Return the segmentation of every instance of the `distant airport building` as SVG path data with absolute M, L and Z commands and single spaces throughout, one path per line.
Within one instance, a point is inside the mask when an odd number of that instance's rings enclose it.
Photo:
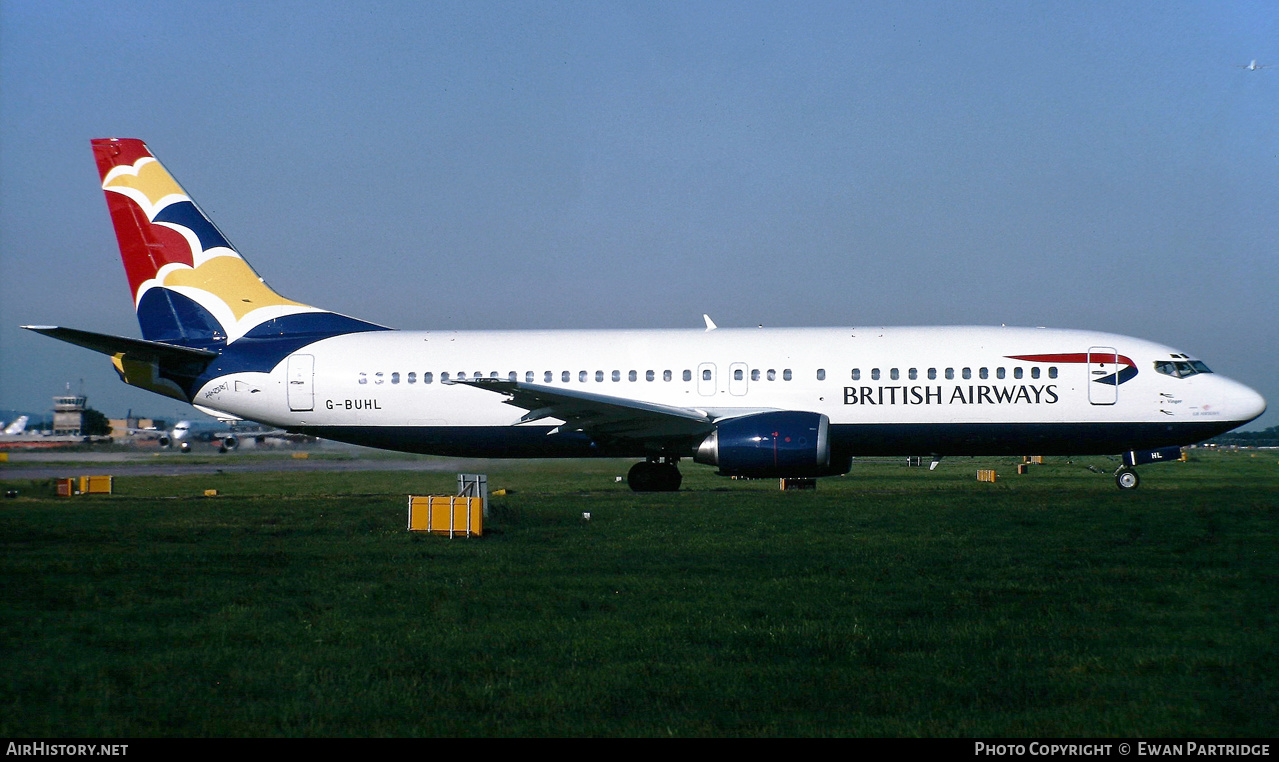
M 81 436 L 85 427 L 85 414 L 87 398 L 85 395 L 60 395 L 53 397 L 54 407 L 53 432 L 55 436 Z

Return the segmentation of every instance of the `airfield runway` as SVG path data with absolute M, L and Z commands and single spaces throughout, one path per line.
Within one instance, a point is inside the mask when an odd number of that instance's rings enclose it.
M 492 467 L 493 462 L 411 455 L 362 457 L 358 454 L 307 453 L 313 457 L 301 458 L 283 456 L 279 453 L 261 454 L 238 453 L 225 456 L 192 456 L 170 453 L 160 455 L 148 452 L 30 452 L 10 451 L 8 463 L 0 464 L 0 478 L 20 479 L 64 478 L 74 476 L 108 473 L 119 476 L 161 476 L 288 471 L 340 472 L 347 471 L 402 471 L 467 473 Z M 182 462 L 188 457 L 198 457 L 200 462 Z

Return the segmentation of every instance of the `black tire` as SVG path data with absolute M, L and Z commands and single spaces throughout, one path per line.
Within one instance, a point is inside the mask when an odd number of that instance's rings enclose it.
M 646 461 L 637 463 L 629 470 L 627 478 L 628 486 L 635 492 L 669 492 L 678 491 L 682 482 L 682 476 L 676 466 L 670 463 L 659 463 Z
M 1134 490 L 1140 485 L 1140 478 L 1136 472 L 1127 468 L 1122 468 L 1116 474 L 1115 478 L 1117 486 L 1122 490 Z

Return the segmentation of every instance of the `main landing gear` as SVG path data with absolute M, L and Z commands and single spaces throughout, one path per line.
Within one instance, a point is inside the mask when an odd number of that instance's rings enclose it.
M 671 492 L 678 491 L 682 482 L 682 476 L 677 467 L 678 458 L 665 458 L 660 460 L 652 459 L 637 463 L 628 471 L 627 482 L 631 489 L 636 492 Z

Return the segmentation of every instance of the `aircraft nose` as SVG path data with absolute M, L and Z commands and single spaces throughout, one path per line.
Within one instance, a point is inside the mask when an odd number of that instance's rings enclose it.
M 1244 384 L 1232 381 L 1231 405 L 1234 413 L 1233 417 L 1241 423 L 1246 423 L 1259 417 L 1267 410 L 1267 403 L 1263 396 Z

